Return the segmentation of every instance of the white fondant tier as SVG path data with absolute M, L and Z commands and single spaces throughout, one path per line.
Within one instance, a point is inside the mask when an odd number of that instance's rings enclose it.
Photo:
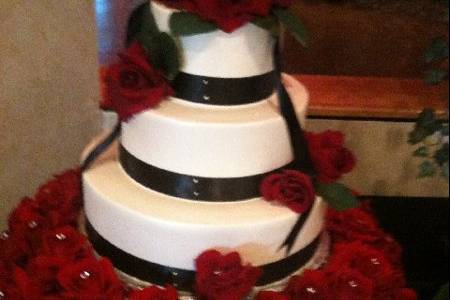
M 112 244 L 127 253 L 144 260 L 166 266 L 194 271 L 194 259 L 207 249 L 218 249 L 228 251 L 235 250 L 239 252 L 245 261 L 254 265 L 262 265 L 280 260 L 285 258 L 285 249 L 278 250 L 300 216 L 287 208 L 270 203 L 259 198 L 233 203 L 212 203 L 187 201 L 157 193 L 141 186 L 128 177 L 116 160 L 111 160 L 87 171 L 83 177 L 86 216 L 98 233 Z M 317 198 L 311 213 L 297 239 L 291 253 L 299 251 L 315 240 L 321 232 L 326 205 L 321 199 Z
M 173 99 L 162 102 L 158 108 L 147 111 L 136 116 L 127 123 L 123 123 L 121 143 L 129 152 L 142 161 L 158 168 L 181 174 L 204 177 L 226 178 L 250 176 L 269 172 L 284 166 L 291 162 L 293 157 L 287 126 L 276 104 L 276 97 L 274 96 L 269 100 L 265 100 L 255 104 L 237 107 L 214 107 L 203 105 L 191 104 Z M 299 84 L 293 99 L 299 119 L 304 125 L 308 98 L 307 91 Z
M 219 30 L 213 32 L 183 37 L 179 38 L 181 50 L 182 65 L 181 70 L 184 72 L 196 75 L 224 78 L 235 78 L 255 76 L 264 74 L 274 70 L 273 56 L 274 41 L 269 32 L 249 23 L 234 32 L 229 34 Z M 160 30 L 166 32 L 170 33 L 169 22 L 171 14 L 175 11 L 153 1 L 151 1 L 151 8 L 157 24 Z

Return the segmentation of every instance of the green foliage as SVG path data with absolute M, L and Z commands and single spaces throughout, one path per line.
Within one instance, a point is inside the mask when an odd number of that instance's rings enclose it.
M 448 71 L 441 69 L 432 69 L 425 71 L 425 81 L 427 84 L 434 85 L 440 84 L 441 82 L 447 78 L 448 78 L 449 74 Z
M 359 203 L 358 199 L 354 196 L 351 190 L 344 185 L 339 183 L 335 183 L 327 184 L 319 183 L 315 185 L 316 193 L 320 196 L 334 209 L 340 211 L 356 207 Z
M 267 16 L 269 17 L 258 17 L 253 20 L 252 23 L 257 26 L 268 31 L 274 36 L 278 36 L 279 34 L 279 23 L 276 17 L 272 16 Z
M 166 33 L 160 32 L 156 23 L 152 12 L 148 4 L 146 4 L 139 8 L 136 15 L 132 16 L 133 20 L 130 32 L 135 34 L 128 39 L 136 40 L 144 47 L 149 55 L 149 60 L 154 67 L 162 71 L 169 80 L 173 79 L 179 73 L 180 63 L 178 48 L 174 39 Z
M 172 14 L 170 19 L 169 24 L 171 31 L 174 35 L 181 36 L 187 36 L 205 33 L 211 32 L 217 30 L 217 26 L 212 23 L 203 20 L 199 17 L 190 13 L 186 12 L 178 12 L 173 14 Z
M 442 130 L 444 126 L 442 122 L 436 118 L 435 110 L 430 109 L 424 109 L 419 116 L 414 129 L 409 135 L 409 139 L 408 142 L 413 145 L 423 142 L 426 138 Z
M 308 43 L 308 38 L 307 31 L 305 27 L 294 12 L 290 9 L 275 9 L 274 14 L 278 19 L 288 30 L 295 38 L 301 44 L 306 47 Z
M 169 80 L 173 80 L 178 73 L 180 66 L 180 61 L 178 55 L 178 49 L 176 44 L 173 38 L 168 34 L 164 32 L 161 32 L 158 34 L 150 37 L 147 47 L 149 47 L 150 57 L 152 64 L 157 68 L 164 71 L 164 73 Z
M 418 177 L 421 178 L 436 176 L 439 172 L 442 177 L 449 179 L 449 144 L 448 140 L 449 134 L 449 130 L 448 125 L 444 125 L 442 121 L 437 119 L 435 112 L 431 109 L 425 109 L 419 116 L 414 129 L 409 135 L 409 139 L 408 142 L 413 145 L 420 145 L 414 152 L 413 156 L 425 159 L 419 167 L 419 172 Z
M 449 282 L 442 287 L 441 288 L 438 293 L 433 300 L 448 300 L 449 298 Z
M 434 40 L 433 40 L 431 44 L 425 54 L 425 60 L 427 63 L 438 62 L 446 59 L 449 58 L 449 46 L 447 42 L 444 38 L 438 38 Z
M 418 177 L 420 178 L 431 177 L 437 174 L 437 169 L 433 162 L 429 160 L 426 160 L 422 162 L 419 167 L 419 173 Z

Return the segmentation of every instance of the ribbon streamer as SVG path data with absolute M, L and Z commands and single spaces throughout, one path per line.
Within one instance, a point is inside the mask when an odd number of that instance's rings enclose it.
M 87 170 L 96 159 L 110 147 L 113 142 L 120 136 L 121 132 L 121 124 L 122 123 L 118 122 L 112 132 L 99 144 L 90 152 L 83 162 L 81 166 L 81 172 L 83 172 Z
M 294 155 L 294 160 L 293 165 L 295 169 L 314 177 L 315 171 L 310 157 L 306 139 L 300 122 L 297 117 L 295 109 L 291 99 L 287 91 L 282 82 L 282 73 L 283 65 L 280 48 L 280 42 L 277 40 L 274 51 L 274 60 L 276 72 L 278 79 L 278 84 L 277 91 L 279 99 L 280 109 L 281 113 L 285 120 L 289 131 L 291 144 Z M 311 212 L 313 205 L 307 211 L 300 215 L 297 221 L 281 246 L 280 249 L 286 247 L 286 256 L 290 253 L 299 234 Z

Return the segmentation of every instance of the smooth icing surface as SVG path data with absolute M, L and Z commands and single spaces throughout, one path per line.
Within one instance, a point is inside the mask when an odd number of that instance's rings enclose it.
M 220 178 L 249 176 L 268 172 L 284 166 L 292 161 L 293 156 L 286 124 L 275 104 L 277 98 L 273 95 L 272 99 L 243 107 L 213 107 L 204 105 L 188 104 L 184 101 L 171 100 L 163 101 L 158 108 L 147 111 L 136 116 L 127 123 L 123 123 L 121 144 L 133 155 L 146 163 L 168 171 L 189 175 Z M 300 92 L 293 98 L 299 118 L 304 122 L 308 97 L 305 89 L 301 87 Z
M 204 76 L 224 78 L 234 78 L 254 76 L 268 73 L 274 69 L 273 54 L 274 40 L 268 31 L 262 29 L 252 24 L 248 24 L 230 34 L 224 32 L 219 30 L 213 32 L 191 36 L 179 37 L 182 57 L 182 65 L 181 70 L 187 73 Z M 174 10 L 166 7 L 151 0 L 151 8 L 157 24 L 161 31 L 170 32 L 169 23 L 170 17 Z
M 287 208 L 270 203 L 259 198 L 233 203 L 208 203 L 182 200 L 157 193 L 143 187 L 131 180 L 116 161 L 112 160 L 95 167 L 84 174 L 84 190 L 86 215 L 96 230 L 112 244 L 130 254 L 148 261 L 176 268 L 194 270 L 194 259 L 207 249 L 237 250 L 247 262 L 257 265 L 265 264 L 285 258 L 285 250 L 279 248 L 297 220 L 298 215 Z M 311 213 L 294 246 L 292 253 L 296 252 L 305 247 L 319 235 L 322 229 L 323 217 L 326 207 L 325 203 L 318 198 Z

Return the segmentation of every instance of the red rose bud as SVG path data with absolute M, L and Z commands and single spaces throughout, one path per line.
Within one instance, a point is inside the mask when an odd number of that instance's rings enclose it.
M 328 296 L 330 296 L 329 291 L 327 288 L 327 277 L 325 273 L 321 271 L 315 270 L 307 270 L 300 276 L 292 276 L 286 288 L 285 293 L 290 296 L 290 299 L 315 300 L 321 300 L 332 299 Z
M 42 254 L 55 257 L 64 258 L 68 262 L 72 261 L 79 260 L 92 256 L 93 252 L 91 247 L 87 240 L 87 238 L 71 227 L 65 226 L 67 227 L 58 228 L 45 233 L 43 239 Z
M 200 299 L 211 300 L 242 300 L 249 294 L 256 283 L 261 274 L 261 269 L 248 265 L 243 265 L 239 254 L 236 252 L 224 255 L 214 250 L 203 252 L 196 260 L 196 292 Z
M 66 265 L 59 273 L 57 279 L 63 290 L 61 293 L 64 299 L 108 300 L 123 300 L 124 296 L 124 289 L 115 272 L 111 263 L 105 259 L 98 261 L 94 258 L 89 258 L 73 264 Z
M 142 290 L 138 290 L 132 291 L 132 292 L 129 297 L 129 300 L 176 300 L 178 299 L 178 295 L 177 291 L 174 287 L 170 286 L 166 287 L 165 289 L 157 287 L 158 286 L 152 286 Z
M 348 173 L 353 169 L 356 163 L 356 159 L 351 151 L 344 147 L 344 136 L 341 132 L 329 130 L 319 134 L 311 133 L 306 133 L 305 136 L 308 142 L 308 146 L 310 154 L 312 160 L 320 182 L 327 183 L 331 183 L 337 181 L 343 174 Z
M 373 282 L 369 279 L 357 271 L 343 267 L 338 270 L 334 270 L 328 273 L 327 285 L 327 289 L 332 292 L 332 297 L 328 299 L 339 300 L 373 300 Z
M 159 104 L 162 99 L 173 94 L 173 92 L 168 82 L 160 72 L 150 65 L 146 51 L 137 41 L 128 48 L 126 53 L 120 55 L 121 63 L 113 65 L 106 71 L 105 78 L 105 100 L 108 105 L 118 113 L 120 120 L 126 121 L 134 115 L 147 109 L 154 107 Z
M 234 31 L 251 21 L 256 17 L 262 17 L 269 16 L 273 8 L 278 7 L 285 8 L 293 4 L 293 0 L 208 0 L 186 0 L 182 1 L 166 0 L 161 0 L 161 2 L 170 7 L 177 9 L 185 10 L 198 16 L 202 19 L 215 24 L 222 30 L 229 33 Z
M 260 291 L 254 299 L 255 300 L 290 300 L 290 298 L 286 295 L 282 293 L 278 292 L 270 291 Z
M 260 189 L 261 195 L 268 201 L 274 201 L 288 207 L 295 212 L 302 213 L 308 210 L 314 202 L 315 196 L 315 192 L 313 184 L 310 177 L 307 175 L 298 171 L 292 170 L 286 170 L 282 172 L 270 175 L 263 180 Z

